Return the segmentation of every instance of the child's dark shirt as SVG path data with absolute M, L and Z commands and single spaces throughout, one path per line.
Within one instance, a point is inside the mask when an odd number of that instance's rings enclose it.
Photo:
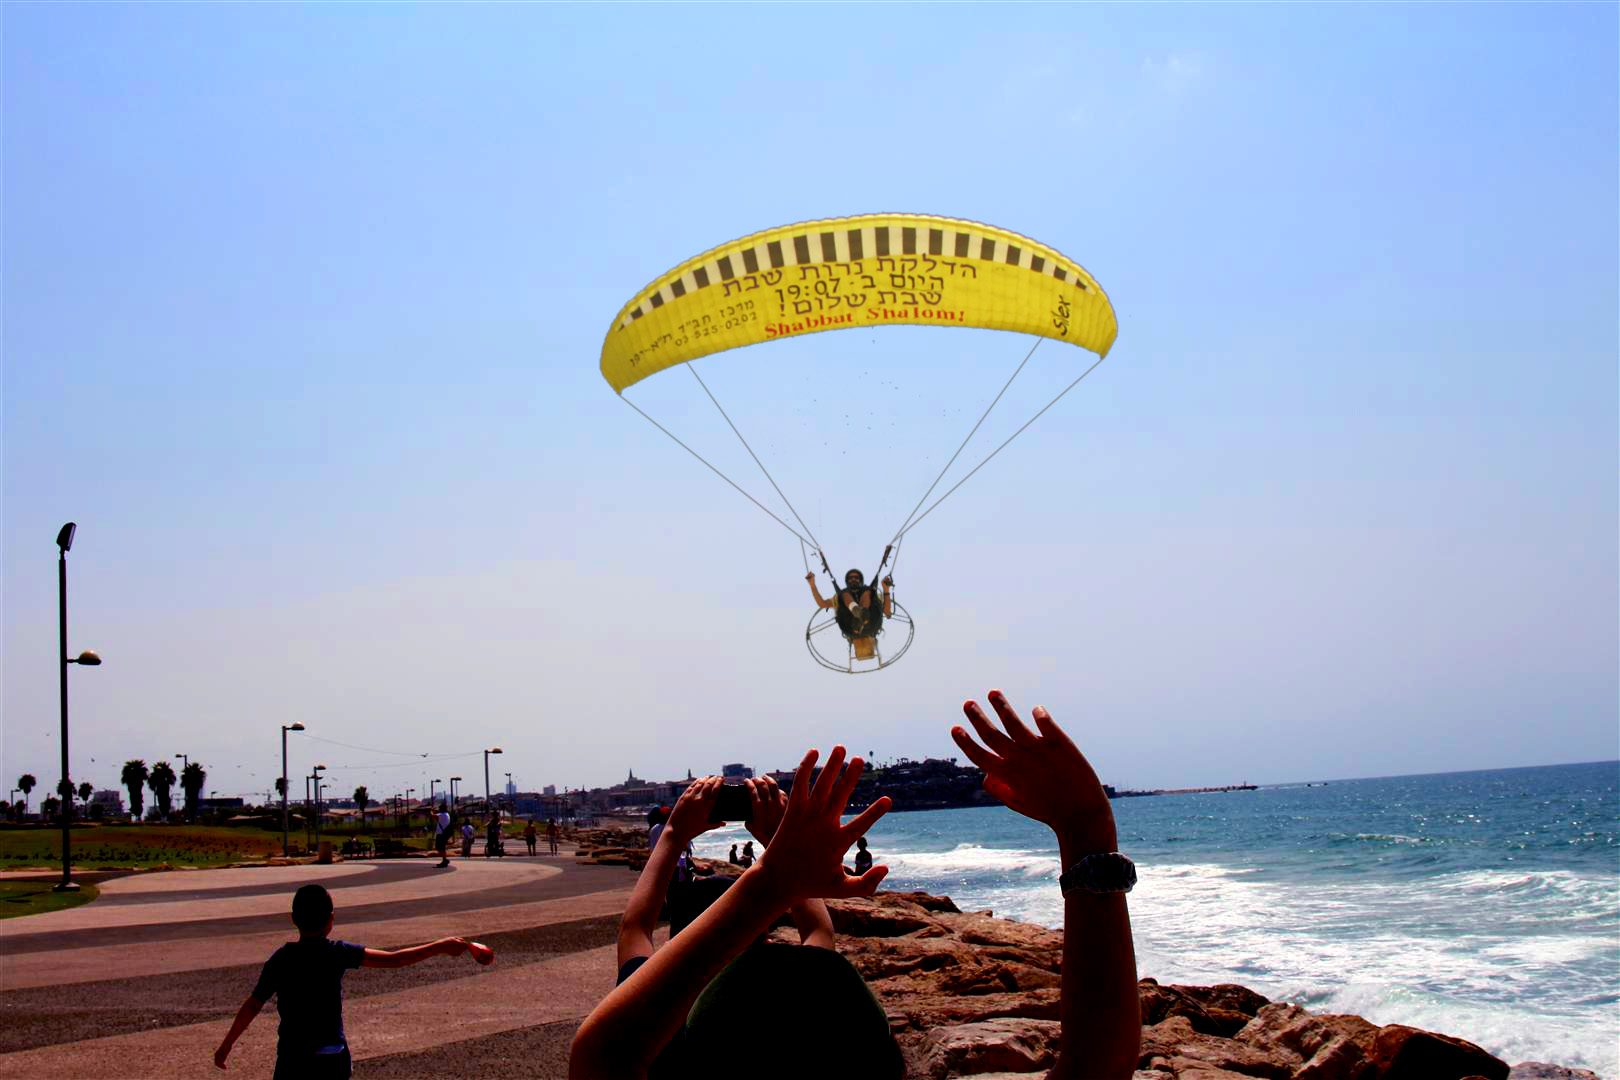
M 346 1043 L 342 1017 L 342 978 L 347 970 L 361 967 L 365 953 L 365 947 L 343 941 L 304 938 L 281 946 L 266 962 L 251 995 L 262 1003 L 276 995 L 280 1019 L 278 1031 L 278 1057 L 299 1057 L 324 1053 L 337 1053 Z

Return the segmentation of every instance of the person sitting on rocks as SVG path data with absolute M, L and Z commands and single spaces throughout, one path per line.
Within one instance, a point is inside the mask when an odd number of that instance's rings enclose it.
M 873 866 L 873 857 L 868 848 L 868 842 L 864 836 L 856 840 L 857 850 L 854 861 L 854 870 L 856 874 L 863 874 Z
M 734 842 L 730 847 L 728 858 L 728 862 L 733 865 L 740 865 L 740 858 L 738 852 L 738 845 Z
M 742 853 L 738 861 L 741 866 L 746 869 L 753 865 L 756 859 L 753 843 L 752 841 L 746 841 L 743 846 Z

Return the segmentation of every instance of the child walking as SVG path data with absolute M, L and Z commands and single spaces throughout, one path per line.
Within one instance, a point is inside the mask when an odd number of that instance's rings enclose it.
M 379 950 L 328 938 L 334 922 L 334 906 L 329 892 L 319 884 L 306 884 L 296 891 L 292 905 L 292 918 L 299 931 L 299 940 L 280 946 L 264 965 L 256 985 L 242 1005 L 214 1056 L 216 1066 L 224 1070 L 231 1048 L 273 995 L 277 997 L 280 1019 L 274 1080 L 347 1080 L 351 1074 L 351 1058 L 342 1021 L 342 978 L 348 970 L 359 967 L 394 968 L 409 966 L 439 955 L 456 956 L 469 951 L 469 941 L 459 937 L 444 938 L 428 944 L 395 950 Z

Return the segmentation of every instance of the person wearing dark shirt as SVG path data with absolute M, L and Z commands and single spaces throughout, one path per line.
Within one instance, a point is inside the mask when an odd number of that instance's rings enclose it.
M 864 836 L 855 841 L 858 849 L 854 859 L 855 873 L 859 875 L 865 873 L 873 867 L 873 857 L 868 848 L 868 843 Z
M 342 1020 L 342 980 L 347 971 L 360 967 L 395 968 L 412 965 L 439 955 L 460 955 L 468 951 L 469 941 L 459 937 L 444 938 L 428 944 L 395 950 L 373 949 L 328 937 L 334 923 L 334 907 L 328 890 L 314 883 L 296 890 L 291 913 L 300 935 L 298 941 L 284 944 L 267 960 L 250 995 L 245 999 L 213 1058 L 217 1067 L 224 1070 L 233 1045 L 273 995 L 277 1000 L 280 1017 L 274 1080 L 346 1080 L 351 1074 L 351 1058 Z

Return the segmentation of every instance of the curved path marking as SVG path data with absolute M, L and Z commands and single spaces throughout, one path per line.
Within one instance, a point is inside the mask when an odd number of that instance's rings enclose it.
M 356 1061 L 392 1056 L 397 1064 L 378 1063 L 388 1076 L 453 1076 L 455 1053 L 429 1068 L 439 1048 L 487 1035 L 545 1028 L 556 1045 L 613 984 L 615 927 L 635 878 L 622 868 L 577 865 L 567 856 L 454 862 L 452 870 L 437 870 L 426 860 L 141 875 L 122 903 L 92 905 L 0 923 L 0 1048 L 0 1075 L 38 1077 L 198 1077 L 215 1075 L 211 1053 L 265 958 L 293 933 L 288 918 L 292 890 L 308 880 L 338 885 L 336 936 L 383 948 L 454 934 L 492 938 L 507 962 L 480 969 L 465 958 L 441 958 L 401 971 L 360 970 L 347 976 L 346 1023 Z M 268 1008 L 231 1056 L 232 1072 L 269 1074 L 278 1017 Z M 547 1063 L 512 1060 L 511 1075 L 555 1075 L 561 1067 L 552 1054 Z M 177 923 L 152 922 L 154 914 L 181 916 Z

